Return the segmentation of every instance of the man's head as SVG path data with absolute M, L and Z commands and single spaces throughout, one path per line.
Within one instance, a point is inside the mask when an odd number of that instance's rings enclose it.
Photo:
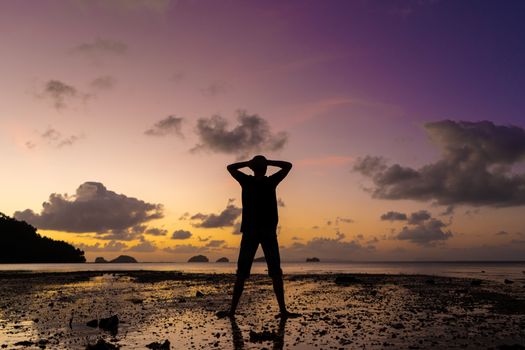
M 255 173 L 253 174 L 257 177 L 266 175 L 267 167 L 267 160 L 264 156 L 260 155 L 257 155 L 251 159 L 249 167 Z

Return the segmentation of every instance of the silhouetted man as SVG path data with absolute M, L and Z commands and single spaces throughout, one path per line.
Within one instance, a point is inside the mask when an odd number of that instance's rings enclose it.
M 285 161 L 267 160 L 263 155 L 258 155 L 249 161 L 230 164 L 227 168 L 230 173 L 240 184 L 242 188 L 242 219 L 241 228 L 242 236 L 238 261 L 237 278 L 235 283 L 229 316 L 233 317 L 235 313 L 240 297 L 243 291 L 245 280 L 249 277 L 252 264 L 259 244 L 262 246 L 268 267 L 268 274 L 272 279 L 273 287 L 279 306 L 280 316 L 284 318 L 298 316 L 287 311 L 285 304 L 282 271 L 280 265 L 280 258 L 276 232 L 278 221 L 278 214 L 276 192 L 277 185 L 286 177 L 292 167 L 291 163 Z M 282 169 L 270 176 L 265 176 L 268 166 L 275 166 Z M 238 170 L 245 167 L 249 168 L 254 172 L 253 177 Z

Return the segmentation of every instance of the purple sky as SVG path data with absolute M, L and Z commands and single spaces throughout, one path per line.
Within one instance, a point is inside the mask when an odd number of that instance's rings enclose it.
M 521 1 L 207 1 L 133 0 L 9 1 L 0 2 L 0 35 L 2 90 L 0 109 L 0 142 L 4 165 L 0 211 L 27 220 L 39 228 L 41 233 L 82 246 L 90 260 L 99 255 L 116 255 L 129 250 L 144 260 L 184 260 L 195 253 L 236 258 L 239 235 L 231 234 L 239 220 L 240 190 L 224 169 L 227 163 L 259 153 L 293 162 L 295 167 L 278 192 L 285 205 L 280 208 L 280 241 L 285 259 L 300 259 L 313 252 L 324 258 L 363 260 L 450 259 L 517 259 L 525 254 L 525 229 L 521 217 L 525 200 L 523 175 L 525 111 L 525 3 Z M 158 218 L 135 201 L 124 200 L 123 207 L 144 212 L 144 218 L 133 221 L 125 210 L 112 220 L 98 216 L 97 187 L 150 204 L 163 204 Z M 190 217 L 197 213 L 219 215 L 225 224 L 211 229 Z M 96 227 L 67 223 L 64 218 L 76 216 L 80 206 Z M 232 138 L 235 130 L 261 136 L 261 142 Z M 42 211 L 42 205 L 55 192 L 62 200 L 50 206 L 51 214 Z M 381 216 L 391 211 L 408 215 L 406 220 L 381 220 Z M 427 210 L 431 218 L 411 223 L 409 214 Z M 172 233 L 180 230 L 192 233 L 187 239 L 172 239 Z M 213 143 L 205 137 L 204 125 L 212 125 Z M 215 114 L 228 124 L 222 128 L 212 121 Z M 83 199 L 90 203 L 86 208 L 74 203 Z M 280 139 L 283 145 L 271 148 Z

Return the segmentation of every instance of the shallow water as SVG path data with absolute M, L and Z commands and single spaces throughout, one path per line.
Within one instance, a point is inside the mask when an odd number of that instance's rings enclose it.
M 351 262 L 329 263 L 298 263 L 282 262 L 282 269 L 285 274 L 309 274 L 342 273 L 398 274 L 418 274 L 442 276 L 475 278 L 499 281 L 506 279 L 525 279 L 525 261 L 523 262 Z M 107 263 L 103 264 L 88 263 L 80 264 L 0 264 L 0 271 L 64 272 L 91 271 L 141 270 L 162 271 L 173 271 L 207 273 L 234 273 L 236 269 L 236 263 L 152 263 L 118 264 Z M 253 263 L 252 273 L 259 274 L 266 274 L 266 263 Z

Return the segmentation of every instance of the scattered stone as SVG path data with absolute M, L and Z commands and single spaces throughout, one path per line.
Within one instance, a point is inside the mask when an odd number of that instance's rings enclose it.
M 33 342 L 29 341 L 20 341 L 14 344 L 16 346 L 21 346 L 28 347 L 33 345 Z
M 116 345 L 107 342 L 103 339 L 99 339 L 96 344 L 89 344 L 86 346 L 86 350 L 118 350 L 120 347 Z
M 472 280 L 470 284 L 472 286 L 480 286 L 482 283 L 482 281 L 480 280 Z
M 202 291 L 197 291 L 196 293 L 196 297 L 204 297 L 204 293 L 200 292 Z
M 229 311 L 221 310 L 223 311 L 219 311 L 215 314 L 219 319 L 224 318 L 229 316 Z
M 357 283 L 361 281 L 354 276 L 344 275 L 339 275 L 341 276 L 337 276 L 335 280 L 335 284 L 340 285 L 346 286 L 347 285 Z
M 514 282 L 514 281 L 507 279 L 505 279 L 504 282 L 506 284 L 513 284 Z
M 253 262 L 257 263 L 266 262 L 266 260 L 265 256 L 261 256 L 263 257 L 258 257 L 253 260 Z
M 228 263 L 229 261 L 230 260 L 226 257 L 222 257 L 217 260 L 215 261 L 218 263 Z
M 113 316 L 106 318 L 104 318 L 100 319 L 99 324 L 99 328 L 103 329 L 103 330 L 111 332 L 112 334 L 116 334 L 118 331 L 119 319 L 117 315 L 113 315 Z
M 401 323 L 395 323 L 391 324 L 391 327 L 395 329 L 403 329 L 405 328 L 403 324 Z
M 505 345 L 501 345 L 497 348 L 500 350 L 520 350 L 525 349 L 525 346 L 523 346 L 519 344 L 514 344 L 510 345 L 504 344 Z
M 152 342 L 152 343 L 146 345 L 147 348 L 154 350 L 170 350 L 170 344 L 169 340 L 166 339 L 163 343 L 156 342 Z
M 433 279 L 427 279 L 425 282 L 426 284 L 433 285 L 435 284 L 435 280 Z
M 98 319 L 94 319 L 94 320 L 89 321 L 85 324 L 89 327 L 95 328 L 98 327 Z

